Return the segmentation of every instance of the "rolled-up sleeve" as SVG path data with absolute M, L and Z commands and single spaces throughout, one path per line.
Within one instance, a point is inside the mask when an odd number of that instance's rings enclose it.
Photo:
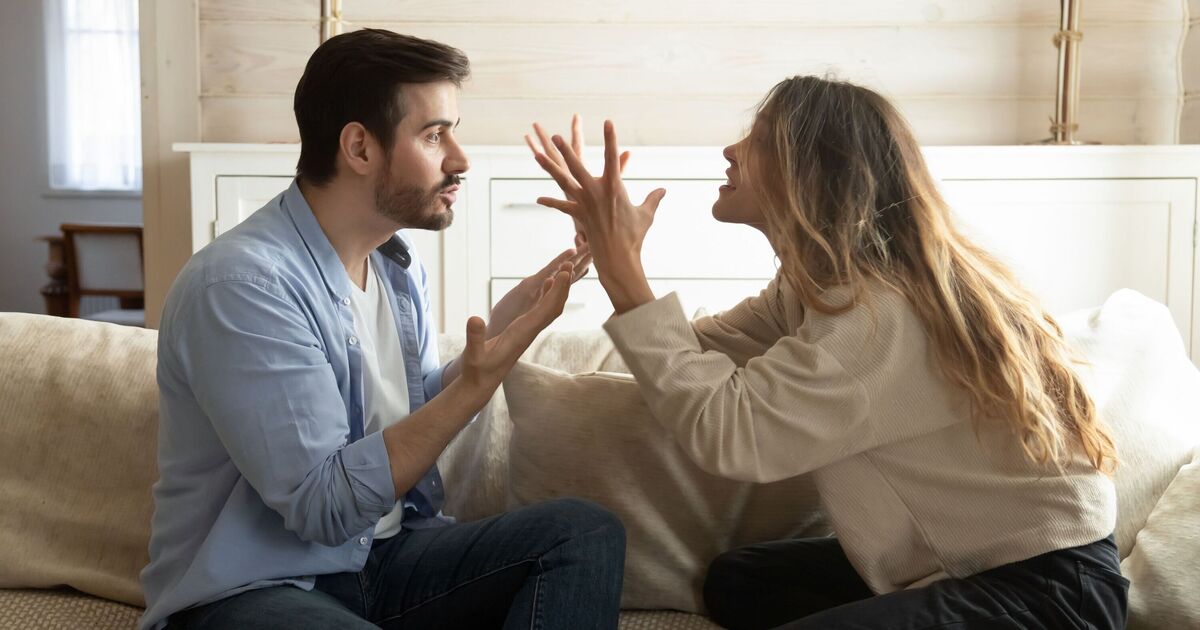
M 336 547 L 369 528 L 394 507 L 396 495 L 382 433 L 374 433 L 348 445 L 349 418 L 328 357 L 302 308 L 266 278 L 241 275 L 209 284 L 200 293 L 176 339 L 196 401 L 210 421 L 237 469 L 269 507 L 283 516 L 285 527 L 307 541 Z

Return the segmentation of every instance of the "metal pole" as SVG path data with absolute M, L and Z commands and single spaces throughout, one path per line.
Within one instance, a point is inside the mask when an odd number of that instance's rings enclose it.
M 1080 144 L 1075 135 L 1079 127 L 1077 118 L 1078 112 L 1080 61 L 1079 46 L 1082 39 L 1082 33 L 1079 28 L 1081 0 L 1062 0 L 1060 28 L 1053 38 L 1058 50 L 1058 74 L 1056 96 L 1055 118 L 1051 127 L 1052 138 L 1050 142 L 1054 144 Z
M 320 18 L 320 22 L 319 43 L 323 43 L 330 38 L 339 34 L 342 32 L 342 11 L 341 0 L 321 0 L 320 9 L 321 13 Z

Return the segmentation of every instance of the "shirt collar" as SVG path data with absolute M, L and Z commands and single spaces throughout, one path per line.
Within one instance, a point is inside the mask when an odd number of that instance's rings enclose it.
M 329 291 L 339 299 L 350 296 L 350 281 L 345 271 L 344 266 L 315 217 L 310 206 L 299 189 L 298 180 L 294 179 L 284 194 L 283 205 L 285 211 L 292 220 L 315 263 Z M 377 249 L 383 257 L 407 269 L 411 261 L 411 256 L 406 245 L 396 233 L 391 238 Z

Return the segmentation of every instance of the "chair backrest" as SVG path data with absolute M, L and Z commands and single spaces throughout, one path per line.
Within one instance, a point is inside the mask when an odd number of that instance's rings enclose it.
M 138 225 L 96 224 L 63 224 L 60 228 L 64 236 L 64 255 L 67 271 L 69 313 L 71 317 L 79 317 L 79 297 L 88 295 L 107 296 L 129 299 L 140 299 L 144 298 L 142 239 L 143 228 Z

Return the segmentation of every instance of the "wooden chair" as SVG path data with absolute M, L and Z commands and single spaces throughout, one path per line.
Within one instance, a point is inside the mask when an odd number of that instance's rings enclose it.
M 64 239 L 64 257 L 67 270 L 68 317 L 80 317 L 80 301 L 83 296 L 107 296 L 119 298 L 119 308 L 88 314 L 83 318 L 119 324 L 145 326 L 144 302 L 142 228 L 138 225 L 96 224 L 64 224 L 60 226 Z

